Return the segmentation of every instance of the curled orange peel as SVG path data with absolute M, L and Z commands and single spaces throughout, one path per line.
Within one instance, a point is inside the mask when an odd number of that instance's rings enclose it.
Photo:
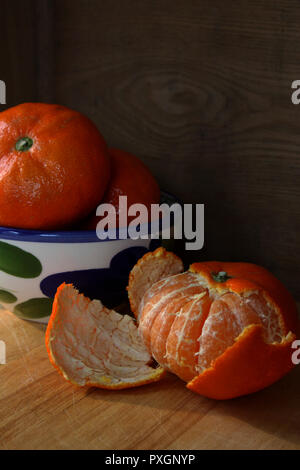
M 54 300 L 53 309 L 46 333 L 46 346 L 51 363 L 66 380 L 78 386 L 87 386 L 108 389 L 121 389 L 139 386 L 160 380 L 166 371 L 161 367 L 152 365 L 152 358 L 146 349 L 140 336 L 134 319 L 127 315 L 122 315 L 112 310 L 105 308 L 100 301 L 96 300 L 91 301 L 78 292 L 72 285 L 63 283 L 58 289 Z

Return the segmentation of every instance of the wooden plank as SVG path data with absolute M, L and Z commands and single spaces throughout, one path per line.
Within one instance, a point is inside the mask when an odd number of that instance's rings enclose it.
M 258 393 L 230 401 L 217 402 L 194 394 L 185 388 L 184 383 L 170 374 L 162 382 L 139 388 L 121 391 L 89 390 L 77 388 L 65 382 L 49 363 L 44 344 L 44 326 L 22 320 L 3 310 L 0 314 L 0 339 L 7 343 L 7 365 L 0 365 L 0 449 L 213 449 L 300 449 L 300 393 L 299 388 L 300 368 L 296 367 L 290 374 L 272 386 Z
M 1 105 L 0 110 L 1 111 L 8 107 L 27 101 L 35 101 L 36 95 L 35 62 L 36 58 L 35 49 L 35 0 L 29 0 L 25 1 L 19 0 L 2 0 L 0 10 L 1 17 L 0 40 L 0 55 L 1 59 L 0 72 L 0 79 L 5 81 L 7 89 L 7 106 Z
M 41 102 L 48 102 L 52 103 L 55 101 L 54 96 L 54 75 L 55 71 L 54 34 L 54 4 L 52 0 L 36 0 L 35 6 L 36 44 L 36 69 L 37 91 L 37 99 Z
M 265 265 L 287 283 L 299 298 L 300 291 L 295 260 L 300 258 L 300 246 L 296 235 L 300 232 L 300 208 L 299 109 L 290 102 L 291 81 L 300 77 L 298 45 L 299 39 L 300 6 L 297 0 L 265 0 L 226 2 L 222 0 L 201 0 L 153 2 L 149 0 L 112 1 L 57 0 L 55 4 L 56 17 L 55 32 L 56 69 L 55 90 L 57 101 L 78 109 L 94 119 L 110 145 L 120 147 L 136 153 L 150 166 L 163 188 L 175 193 L 186 202 L 200 202 L 206 205 L 205 249 L 197 254 L 199 259 L 245 260 Z M 188 259 L 195 261 L 195 252 Z
M 30 101 L 54 102 L 54 41 L 53 37 L 54 15 L 54 3 L 50 0 L 29 0 L 25 2 L 21 0 L 2 0 L 1 5 L 1 16 L 4 20 L 0 30 L 0 44 L 1 58 L 0 79 L 5 81 L 7 89 L 7 106 L 1 106 L 1 110 L 23 102 Z

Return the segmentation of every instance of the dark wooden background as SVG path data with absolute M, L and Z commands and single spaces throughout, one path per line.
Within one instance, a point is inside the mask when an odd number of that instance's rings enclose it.
M 67 105 L 85 113 L 96 122 L 108 143 L 135 153 L 147 163 L 163 188 L 177 195 L 185 201 L 205 203 L 205 248 L 199 252 L 189 252 L 188 259 L 203 259 L 245 260 L 263 264 L 279 276 L 299 299 L 300 295 L 299 269 L 300 253 L 300 108 L 291 103 L 291 81 L 300 78 L 300 0 L 160 0 L 0 0 L 0 49 L 1 53 L 0 78 L 6 80 L 8 105 L 31 100 L 56 102 Z

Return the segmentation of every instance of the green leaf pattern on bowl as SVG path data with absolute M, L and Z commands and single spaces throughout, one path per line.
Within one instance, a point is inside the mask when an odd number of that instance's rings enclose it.
M 13 311 L 17 316 L 28 319 L 33 319 L 37 318 L 46 317 L 50 315 L 51 313 L 53 300 L 45 297 L 39 298 L 33 298 L 26 301 L 15 306 Z
M 38 277 L 42 271 L 42 265 L 39 259 L 32 254 L 14 245 L 1 241 L 0 242 L 0 270 L 10 275 L 17 277 L 26 279 Z M 17 316 L 27 319 L 36 319 L 46 317 L 51 314 L 53 300 L 46 297 L 42 297 L 40 298 L 33 298 L 14 306 L 13 311 Z M 0 302 L 7 304 L 12 304 L 17 302 L 18 300 L 17 296 L 6 288 L 0 287 Z M 13 308 L 0 304 L 0 309 Z
M 42 270 L 42 266 L 38 258 L 26 251 L 16 246 L 0 241 L 0 270 L 5 272 L 11 275 L 23 278 L 33 278 L 37 277 L 41 274 Z
M 17 297 L 12 293 L 6 290 L 2 289 L 0 289 L 0 301 L 6 303 L 10 304 L 15 302 L 17 301 Z

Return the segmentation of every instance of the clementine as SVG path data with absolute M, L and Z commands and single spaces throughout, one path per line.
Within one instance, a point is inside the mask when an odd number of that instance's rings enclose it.
M 69 109 L 63 106 L 37 103 L 25 103 L 0 113 L 0 225 L 32 229 L 56 229 L 67 226 L 88 214 L 97 204 L 105 192 L 110 177 L 110 161 L 105 141 L 91 121 L 80 113 Z
M 137 203 L 144 204 L 150 212 L 151 204 L 159 203 L 160 197 L 160 192 L 159 187 L 155 179 L 152 175 L 150 171 L 142 161 L 135 156 L 127 152 L 117 149 L 109 149 L 111 159 L 112 175 L 107 189 L 101 203 L 107 203 L 111 204 L 116 208 L 117 220 L 117 227 L 119 224 L 119 216 L 120 212 L 119 203 L 119 196 L 127 196 L 127 207 Z M 93 214 L 84 224 L 84 228 L 89 229 L 95 229 L 100 218 Z M 132 219 L 128 216 L 128 223 Z
M 263 268 L 249 263 L 226 263 L 210 262 L 193 264 L 187 272 L 182 273 L 176 256 L 167 255 L 162 247 L 153 253 L 145 255 L 133 269 L 130 275 L 128 290 L 131 304 L 139 323 L 139 329 L 149 352 L 160 365 L 174 373 L 188 383 L 188 388 L 203 395 L 218 399 L 226 399 L 254 392 L 271 384 L 288 372 L 293 366 L 291 344 L 295 338 L 298 322 L 295 302 L 284 286 L 273 275 Z M 141 270 L 146 278 L 151 275 L 150 282 L 141 282 Z

